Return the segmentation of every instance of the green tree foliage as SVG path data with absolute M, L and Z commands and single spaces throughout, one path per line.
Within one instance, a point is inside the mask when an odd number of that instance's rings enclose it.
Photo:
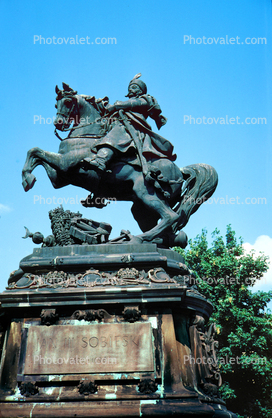
M 268 258 L 263 254 L 256 255 L 253 250 L 250 254 L 245 253 L 241 238 L 237 241 L 235 233 L 228 225 L 225 242 L 217 228 L 213 233 L 213 241 L 210 249 L 207 240 L 207 231 L 203 230 L 194 240 L 189 240 L 189 250 L 174 249 L 185 256 L 186 264 L 194 271 L 199 291 L 213 303 L 214 311 L 210 319 L 217 327 L 219 346 L 218 358 L 223 381 L 220 394 L 227 403 L 227 408 L 245 418 L 272 418 L 272 316 L 266 308 L 268 303 L 272 298 L 272 292 L 253 292 L 252 287 L 263 275 L 268 269 Z

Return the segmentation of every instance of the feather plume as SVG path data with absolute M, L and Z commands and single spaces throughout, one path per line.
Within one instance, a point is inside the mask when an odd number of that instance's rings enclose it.
M 142 74 L 141 73 L 137 73 L 133 78 L 133 80 L 136 79 L 140 78 Z

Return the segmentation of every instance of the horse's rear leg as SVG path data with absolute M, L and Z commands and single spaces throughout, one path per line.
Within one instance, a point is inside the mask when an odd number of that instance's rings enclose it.
M 136 201 L 138 202 L 134 202 L 133 207 L 132 205 L 131 211 L 135 220 L 136 220 L 142 232 L 145 232 L 156 226 L 159 219 L 160 218 L 158 214 L 152 210 L 148 210 L 146 206 L 140 201 Z
M 155 238 L 159 236 L 166 230 L 172 226 L 178 219 L 179 215 L 172 210 L 167 203 L 162 200 L 157 196 L 156 192 L 149 187 L 147 188 L 145 183 L 143 179 L 139 178 L 134 184 L 134 191 L 137 196 L 142 202 L 151 212 L 155 212 L 155 216 L 158 218 L 161 218 L 161 221 L 155 226 L 150 225 L 151 229 L 150 229 L 143 234 L 139 235 L 142 240 L 150 242 Z M 142 216 L 145 216 L 144 212 Z

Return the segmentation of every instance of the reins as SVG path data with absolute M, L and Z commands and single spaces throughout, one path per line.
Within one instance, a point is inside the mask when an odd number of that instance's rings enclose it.
M 73 138 L 100 138 L 104 137 L 104 135 L 90 134 L 86 134 L 88 135 L 79 135 L 75 137 Z M 71 137 L 61 138 L 58 133 L 55 127 L 54 133 L 60 141 L 63 141 L 69 138 L 70 139 L 74 139 L 72 138 L 74 137 Z M 73 129 L 72 127 L 71 129 Z

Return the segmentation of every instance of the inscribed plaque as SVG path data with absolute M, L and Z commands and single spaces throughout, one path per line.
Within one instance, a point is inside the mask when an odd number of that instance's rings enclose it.
M 153 358 L 151 324 L 149 323 L 140 323 L 100 324 L 97 323 L 88 325 L 66 325 L 40 326 L 31 326 L 28 331 L 26 355 L 25 361 L 24 374 L 69 374 L 94 373 L 139 372 L 154 371 L 154 362 Z

